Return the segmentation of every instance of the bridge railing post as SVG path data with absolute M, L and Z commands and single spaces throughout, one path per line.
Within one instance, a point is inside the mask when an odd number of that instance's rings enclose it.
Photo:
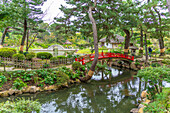
M 85 59 L 83 57 L 82 59 L 82 65 L 86 64 L 85 63 Z

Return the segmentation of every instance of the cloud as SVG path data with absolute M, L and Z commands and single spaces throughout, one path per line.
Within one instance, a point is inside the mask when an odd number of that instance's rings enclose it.
M 43 19 L 46 23 L 49 23 L 53 21 L 54 17 L 56 17 L 58 14 L 58 17 L 63 15 L 60 10 L 61 9 L 59 9 L 62 3 L 62 5 L 66 5 L 66 4 L 64 0 L 48 0 L 43 4 L 42 8 L 41 6 L 43 12 L 46 14 Z

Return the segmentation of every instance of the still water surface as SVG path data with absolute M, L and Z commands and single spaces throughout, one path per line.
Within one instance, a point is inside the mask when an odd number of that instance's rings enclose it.
M 102 77 L 100 72 L 98 75 L 93 76 L 92 80 L 88 83 L 83 83 L 80 85 L 74 85 L 69 88 L 64 89 L 54 92 L 48 92 L 33 94 L 32 95 L 26 94 L 19 96 L 20 97 L 30 97 L 34 99 L 38 99 L 38 100 L 42 105 L 41 113 L 129 113 L 132 108 L 136 107 L 137 104 L 141 93 L 144 89 L 145 85 L 139 78 L 132 77 L 137 73 L 135 72 L 130 70 L 124 69 L 119 69 L 115 67 L 113 67 L 112 69 L 111 67 L 112 75 Z M 0 102 L 4 101 L 8 98 L 2 98 L 4 99 L 0 99 Z M 12 98 L 17 98 L 15 97 L 9 97 Z

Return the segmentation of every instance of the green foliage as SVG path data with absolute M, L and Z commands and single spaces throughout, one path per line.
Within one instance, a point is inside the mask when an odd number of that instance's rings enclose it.
M 135 62 L 135 65 L 140 65 L 139 61 L 137 59 Z
M 74 63 L 73 61 L 72 68 L 73 70 L 77 70 L 81 67 L 81 63 L 77 61 L 75 61 Z
M 66 56 L 60 55 L 58 56 L 56 57 L 58 58 L 62 58 L 60 59 L 66 58 Z
M 67 74 L 60 71 L 56 71 L 57 81 L 56 79 L 56 84 L 60 84 L 58 85 L 68 82 L 69 78 L 69 76 Z
M 170 82 L 170 68 L 168 68 L 164 66 L 162 67 L 147 67 L 144 69 L 138 71 L 137 76 L 138 77 L 144 78 L 143 79 L 144 81 L 148 83 L 147 86 L 147 88 L 152 97 L 150 98 L 154 98 L 154 97 L 156 93 L 160 93 L 161 91 L 162 86 L 163 88 L 162 81 L 165 81 Z
M 151 66 L 153 67 L 157 67 L 162 65 L 160 64 L 156 62 L 157 63 L 152 63 Z
M 4 75 L 3 76 L 1 72 L 0 79 L 0 87 L 4 86 L 3 85 L 7 80 L 5 76 Z
M 1 48 L 0 51 L 0 57 L 7 57 L 12 58 L 12 57 L 16 52 L 16 50 L 12 48 Z
M 39 113 L 41 108 L 41 104 L 37 101 L 30 100 L 30 99 L 27 100 L 23 98 L 22 99 L 18 99 L 15 101 L 8 101 L 1 103 L 0 104 L 0 113 L 29 113 L 34 112 Z
M 163 62 L 162 63 L 169 65 L 170 65 L 170 60 L 169 59 L 165 59 L 161 61 Z
M 23 54 L 17 53 L 19 54 L 15 54 L 11 57 L 17 60 L 25 60 L 25 56 Z
M 21 90 L 23 87 L 27 86 L 27 84 L 23 82 L 20 78 L 16 78 L 16 81 L 15 79 L 13 85 L 15 89 Z
M 43 68 L 49 68 L 51 66 L 47 63 L 44 63 L 43 66 Z
M 48 48 L 50 45 L 50 44 L 38 43 L 36 41 L 35 45 L 42 47 L 44 49 Z
M 33 52 L 28 52 L 30 53 L 26 54 L 26 59 L 29 60 L 33 60 L 31 59 L 35 57 L 35 53 Z
M 169 105 L 170 101 L 170 100 L 168 96 L 170 95 L 170 89 L 168 88 L 163 88 L 163 93 L 157 94 L 156 93 L 155 100 L 155 101 L 149 104 L 148 103 L 144 109 L 144 112 L 147 113 L 165 113 L 169 111 L 170 111 L 170 103 Z M 167 89 L 167 93 L 166 91 Z
M 41 52 L 37 53 L 37 58 L 46 59 L 50 59 L 52 56 L 52 54 L 47 52 Z

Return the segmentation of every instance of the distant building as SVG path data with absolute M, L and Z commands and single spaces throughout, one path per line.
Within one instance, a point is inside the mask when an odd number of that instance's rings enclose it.
M 115 37 L 116 38 L 110 37 L 108 38 L 108 42 L 106 42 L 106 38 L 103 38 L 98 41 L 101 42 L 101 47 L 104 46 L 108 48 L 117 48 L 119 44 L 122 44 L 123 43 L 125 38 L 121 36 L 116 34 Z
M 71 45 L 72 44 L 69 40 L 65 40 L 67 41 L 63 44 L 70 44 Z

